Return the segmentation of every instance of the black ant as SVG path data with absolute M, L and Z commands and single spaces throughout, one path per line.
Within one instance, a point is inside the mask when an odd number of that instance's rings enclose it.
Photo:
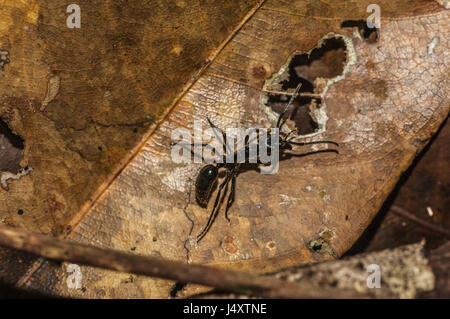
M 236 179 L 242 164 L 248 164 L 249 156 L 249 143 L 247 139 L 244 147 L 245 157 L 245 163 L 238 163 L 236 160 L 232 163 L 226 163 L 224 154 L 222 163 L 209 164 L 202 167 L 197 177 L 195 184 L 195 193 L 198 204 L 202 207 L 206 207 L 209 201 L 211 194 L 219 176 L 219 170 L 225 167 L 225 177 L 221 184 L 219 185 L 213 208 L 206 225 L 202 231 L 197 236 L 197 243 L 201 241 L 210 229 L 217 216 L 219 211 L 228 191 L 228 186 L 231 181 L 231 191 L 228 197 L 225 212 L 225 217 L 229 222 L 228 211 L 234 200 L 236 188 Z M 276 126 L 279 130 L 279 139 L 278 144 L 280 155 L 287 150 L 292 150 L 292 145 L 301 146 L 325 143 L 332 144 L 339 147 L 337 142 L 328 141 L 294 142 L 293 139 L 297 136 L 292 136 L 294 130 L 284 134 L 280 129 L 285 123 L 284 115 L 292 104 L 301 86 L 301 83 L 296 89 L 290 100 L 284 109 L 279 115 Z M 210 125 L 213 129 L 217 129 L 222 135 L 222 143 L 225 144 L 226 134 L 218 128 L 207 118 Z M 269 155 L 273 147 L 270 137 L 266 141 L 267 152 Z M 310 153 L 325 152 L 331 152 L 338 153 L 338 151 L 333 149 L 312 152 Z M 234 152 L 234 159 L 236 159 L 238 151 Z M 258 158 L 256 163 L 262 164 Z M 205 143 L 200 145 L 207 146 Z M 309 153 L 302 155 L 308 155 Z

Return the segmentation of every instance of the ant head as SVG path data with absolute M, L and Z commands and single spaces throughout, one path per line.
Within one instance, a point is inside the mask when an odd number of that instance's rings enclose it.
M 279 139 L 280 148 L 286 150 L 292 150 L 292 145 L 289 141 L 288 139 L 289 137 L 295 130 L 293 130 L 288 133 L 280 132 L 280 141 Z
M 218 169 L 215 165 L 209 164 L 202 167 L 202 169 L 200 171 L 200 175 L 201 175 L 206 179 L 210 180 L 214 180 L 217 178 L 218 174 Z
M 290 142 L 288 141 L 283 140 L 281 141 L 280 142 L 280 148 L 286 150 L 292 150 L 292 146 Z

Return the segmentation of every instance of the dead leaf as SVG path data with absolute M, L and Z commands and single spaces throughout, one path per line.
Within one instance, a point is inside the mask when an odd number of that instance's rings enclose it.
M 161 124 L 150 128 L 150 136 L 132 159 L 111 184 L 99 186 L 115 169 L 90 163 L 95 157 L 100 164 L 96 130 L 101 127 L 108 133 L 102 141 L 108 151 L 118 144 L 118 158 L 123 158 L 132 143 L 122 128 L 130 123 L 145 122 L 141 114 L 155 114 L 166 108 L 145 109 L 157 101 L 174 101 L 177 72 L 143 74 L 138 72 L 146 64 L 136 48 L 128 52 L 127 48 L 141 42 L 151 31 L 143 26 L 119 36 L 106 38 L 120 46 L 121 61 L 117 62 L 113 50 L 106 56 L 93 55 L 93 64 L 99 68 L 88 77 L 74 70 L 71 78 L 61 75 L 61 86 L 57 98 L 47 106 L 45 116 L 34 116 L 24 113 L 12 123 L 26 140 L 39 147 L 33 181 L 40 176 L 45 183 L 29 199 L 43 198 L 40 192 L 51 193 L 59 191 L 61 184 L 50 184 L 48 171 L 42 165 L 46 145 L 44 135 L 37 141 L 32 139 L 31 133 L 50 126 L 62 132 L 52 139 L 50 154 L 61 152 L 55 162 L 78 153 L 76 163 L 62 170 L 71 174 L 64 177 L 65 185 L 79 185 L 59 201 L 65 207 L 71 207 L 70 201 L 77 201 L 78 215 L 68 214 L 58 222 L 69 225 L 67 236 L 74 240 L 146 255 L 154 254 L 173 259 L 212 264 L 224 267 L 265 272 L 296 264 L 315 262 L 337 258 L 349 249 L 373 218 L 401 175 L 437 129 L 449 112 L 448 87 L 449 43 L 445 35 L 449 29 L 449 12 L 433 1 L 394 1 L 381 5 L 382 24 L 377 36 L 365 39 L 358 27 L 344 27 L 346 21 L 364 21 L 367 16 L 366 8 L 370 1 L 325 3 L 312 1 L 283 2 L 270 0 L 257 10 L 220 52 L 203 75 L 198 78 Z M 301 123 L 312 121 L 311 134 L 304 140 L 325 139 L 340 142 L 339 154 L 319 154 L 282 161 L 277 175 L 262 175 L 255 171 L 245 171 L 238 176 L 237 197 L 229 213 L 231 224 L 220 215 L 203 241 L 197 247 L 189 241 L 204 227 L 209 212 L 196 204 L 191 194 L 199 164 L 175 164 L 170 157 L 171 131 L 180 127 L 192 129 L 193 120 L 202 120 L 206 129 L 206 115 L 220 128 L 273 125 L 277 104 L 296 87 L 295 74 L 305 84 L 297 106 L 310 110 L 291 122 L 303 134 Z M 137 277 L 130 282 L 129 275 L 82 267 L 84 290 L 68 290 L 66 266 L 43 263 L 22 280 L 28 289 L 39 289 L 53 294 L 78 297 L 168 297 L 173 282 Z M 93 97 L 130 103 L 117 109 L 104 101 L 102 109 L 87 119 L 76 112 L 74 100 L 88 107 Z M 52 28 L 45 14 L 40 36 L 44 37 L 49 52 L 60 52 Z M 121 87 L 112 75 L 109 85 L 94 75 L 107 70 L 113 74 L 117 68 L 120 75 L 134 75 L 128 86 Z M 20 220 L 20 225 L 49 231 L 50 221 L 42 216 L 26 223 Z M 85 57 L 74 57 L 74 61 L 61 60 L 53 73 L 86 63 Z M 145 79 L 159 85 L 151 96 L 134 92 L 148 91 L 136 81 Z M 7 84 L 7 88 L 30 93 L 29 76 L 17 85 Z M 181 51 L 172 39 L 154 44 L 157 48 L 170 47 L 176 57 Z M 0 199 L 7 203 L 24 201 L 16 190 Z M 94 202 L 85 202 L 91 189 L 105 192 Z M 320 61 L 303 61 L 304 52 L 317 52 Z M 125 17 L 116 22 L 128 25 L 132 7 L 123 7 Z M 29 186 L 31 181 L 23 179 L 14 184 L 19 191 Z M 68 131 L 67 113 L 80 117 Z M 200 36 L 186 55 L 191 56 L 202 43 Z M 168 54 L 155 56 L 162 67 L 167 63 Z M 24 100 L 10 97 L 7 102 L 18 107 Z M 440 38 L 439 44 L 430 52 L 429 47 L 435 36 Z M 79 190 L 89 181 L 98 181 L 83 191 Z M 130 122 L 119 121 L 132 110 Z M 187 294 L 201 291 L 194 287 L 188 287 Z M 94 138 L 75 139 L 77 133 Z M 151 11 L 141 10 L 143 20 Z M 97 170 L 103 170 L 104 177 L 99 179 Z M 45 92 L 45 82 L 36 92 Z M 44 67 L 31 75 L 46 72 Z M 48 57 L 39 50 L 41 60 Z M 92 177 L 86 167 L 97 173 Z M 86 82 L 90 85 L 81 87 L 77 84 Z M 106 89 L 96 94 L 98 87 Z

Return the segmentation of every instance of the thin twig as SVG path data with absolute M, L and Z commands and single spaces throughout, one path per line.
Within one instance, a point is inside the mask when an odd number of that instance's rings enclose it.
M 334 288 L 324 290 L 315 288 L 309 282 L 299 283 L 289 282 L 265 276 L 258 276 L 248 273 L 232 271 L 207 266 L 190 264 L 147 256 L 140 256 L 113 250 L 100 248 L 71 241 L 34 233 L 21 229 L 0 225 L 0 245 L 7 247 L 24 251 L 51 259 L 124 272 L 161 278 L 187 283 L 193 283 L 211 287 L 226 291 L 270 298 L 360 298 L 365 296 L 353 291 Z
M 450 231 L 440 226 L 433 223 L 428 222 L 420 218 L 409 212 L 405 209 L 394 205 L 389 209 L 398 215 L 402 217 L 410 220 L 424 227 L 434 231 L 448 238 L 450 238 Z
M 271 90 L 263 89 L 262 92 L 265 93 L 275 95 L 281 95 L 290 96 L 294 95 L 294 92 L 291 93 L 286 91 Z M 322 94 L 317 93 L 303 92 L 296 94 L 297 97 L 304 97 L 321 98 L 322 96 Z

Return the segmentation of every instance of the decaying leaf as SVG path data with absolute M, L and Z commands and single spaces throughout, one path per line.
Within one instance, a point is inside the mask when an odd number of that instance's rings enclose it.
M 57 10 L 37 1 L 36 9 L 42 16 L 33 20 L 33 31 L 27 36 L 37 41 L 27 44 L 17 36 L 23 32 L 3 26 L 0 30 L 7 41 L 11 62 L 5 70 L 21 70 L 20 76 L 6 73 L 2 90 L 14 92 L 2 100 L 2 116 L 13 108 L 21 111 L 8 122 L 25 139 L 25 161 L 35 169 L 30 176 L 15 182 L 9 193 L 0 193 L 0 214 L 13 216 L 13 224 L 45 232 L 64 227 L 64 235 L 73 240 L 121 250 L 262 273 L 283 267 L 337 258 L 347 251 L 370 222 L 400 177 L 448 114 L 449 13 L 436 2 L 418 0 L 381 3 L 381 27 L 372 33 L 360 28 L 367 17 L 366 8 L 371 1 L 335 1 L 328 3 L 309 1 L 267 1 L 244 19 L 250 4 L 244 3 L 237 9 L 224 1 L 221 9 L 240 11 L 239 21 L 245 22 L 214 58 L 204 73 L 197 78 L 173 108 L 168 108 L 180 91 L 184 81 L 203 65 L 188 59 L 194 55 L 199 62 L 226 38 L 211 33 L 208 49 L 196 54 L 204 45 L 204 35 L 197 31 L 179 46 L 173 38 L 157 39 L 153 30 L 142 22 L 169 23 L 179 1 L 151 21 L 150 8 L 138 11 L 137 4 L 112 7 L 99 2 L 88 6 L 98 11 L 98 18 L 123 31 L 117 35 L 105 29 L 106 35 L 90 46 L 92 39 L 53 27 L 62 14 L 49 16 Z M 305 141 L 323 139 L 340 142 L 339 154 L 323 153 L 282 160 L 278 174 L 262 175 L 256 170 L 245 170 L 238 175 L 236 199 L 229 213 L 230 223 L 220 214 L 206 237 L 197 246 L 194 240 L 205 224 L 210 211 L 197 205 L 193 196 L 193 182 L 202 164 L 175 164 L 171 158 L 171 131 L 176 128 L 193 128 L 194 120 L 200 120 L 207 129 L 207 116 L 219 127 L 271 127 L 279 110 L 301 81 L 302 87 L 295 104 L 297 112 L 289 123 Z M 165 281 L 83 267 L 83 289 L 68 289 L 66 266 L 38 262 L 20 279 L 24 287 L 61 295 L 81 297 L 168 297 L 173 283 Z M 50 71 L 61 78 L 59 92 L 41 114 L 39 110 L 47 84 L 42 81 Z M 82 52 L 90 58 L 73 53 L 71 61 L 63 44 L 70 38 Z M 134 149 L 133 129 L 141 125 L 149 132 L 138 136 L 144 141 Z M 119 161 L 129 158 L 127 151 L 135 155 L 119 173 L 112 176 Z M 187 66 L 174 62 L 168 57 L 181 55 L 185 52 Z M 211 6 L 212 13 L 204 9 L 204 25 L 211 23 L 215 7 Z M 15 215 L 18 203 L 25 205 L 26 219 Z M 22 43 L 24 50 L 13 55 L 12 47 Z M 21 58 L 29 51 L 36 52 L 33 60 Z M 35 16 L 22 7 L 24 20 Z M 199 292 L 200 288 L 188 286 L 186 294 Z M 149 125 L 162 117 L 166 110 L 169 115 L 156 125 Z M 183 10 L 193 10 L 201 4 L 188 4 Z M 296 152 L 310 152 L 316 148 L 297 148 Z M 13 57 L 26 63 L 16 67 Z M 151 51 L 144 43 L 155 43 Z M 190 22 L 182 20 L 179 25 L 185 27 Z M 91 23 L 88 33 L 99 25 Z M 46 50 L 35 48 L 40 43 Z M 182 81 L 177 71 L 183 71 Z
M 23 151 L 2 153 L 0 173 L 10 191 L 0 190 L 0 222 L 31 230 L 63 236 L 71 230 L 66 228 L 80 210 L 89 208 L 108 185 L 127 160 L 136 152 L 139 142 L 154 130 L 157 124 L 177 98 L 197 77 L 199 73 L 213 58 L 224 41 L 242 23 L 247 13 L 259 3 L 255 0 L 233 2 L 175 1 L 78 1 L 81 11 L 81 29 L 67 28 L 67 3 L 63 1 L 12 1 L 2 1 L 0 11 L 0 123 L 24 141 Z M 27 276 L 26 270 L 10 277 L 10 272 L 1 271 L 0 276 L 6 282 L 17 281 L 16 277 Z M 12 253 L 1 248 L 0 259 L 8 260 Z M 17 172 L 28 167 L 34 170 L 25 176 L 18 176 Z M 14 163 L 13 167 L 3 167 L 3 163 Z M 25 269 L 22 264 L 9 268 Z

